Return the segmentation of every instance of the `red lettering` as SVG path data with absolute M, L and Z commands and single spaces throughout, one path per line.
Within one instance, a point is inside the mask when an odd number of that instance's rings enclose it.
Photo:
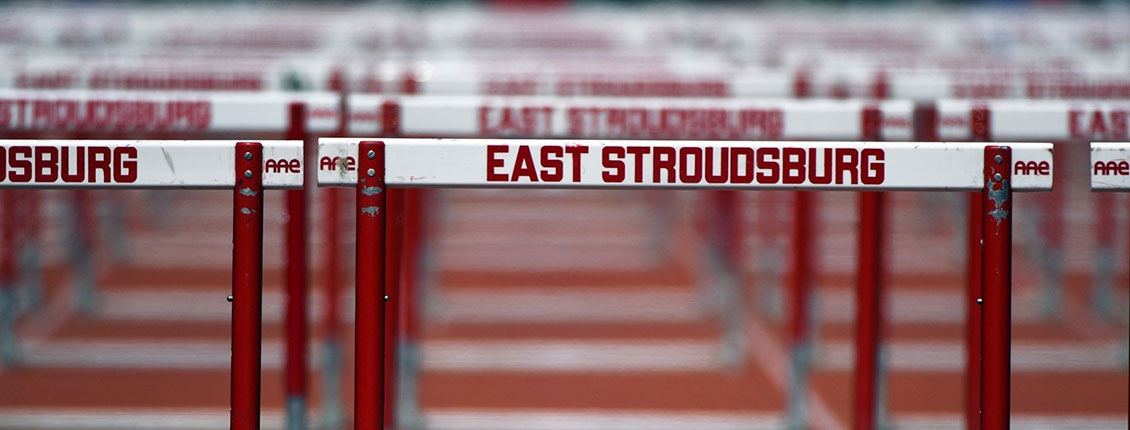
M 852 148 L 838 148 L 835 150 L 836 158 L 836 163 L 835 174 L 836 184 L 844 184 L 843 173 L 847 173 L 849 177 L 848 184 L 859 184 L 857 165 L 858 165 L 858 153 L 856 149 Z
M 756 151 L 756 166 L 759 171 L 756 175 L 757 182 L 763 184 L 774 184 L 778 182 L 780 178 L 780 166 L 779 162 L 781 153 L 779 148 L 762 148 Z
M 885 179 L 885 154 L 882 149 L 874 148 L 864 148 L 860 153 L 862 160 L 861 172 L 862 174 L 862 183 L 869 185 L 879 185 L 883 183 Z
M 132 183 L 136 181 L 137 177 L 137 148 L 133 147 L 124 146 L 122 147 L 116 147 L 113 152 L 115 169 L 114 170 L 114 181 L 120 183 Z
M 648 154 L 652 151 L 650 147 L 627 147 L 627 153 L 633 155 L 634 179 L 635 183 L 642 183 L 644 170 L 643 167 L 643 156 Z
M 672 147 L 654 147 L 653 150 L 654 155 L 653 160 L 653 177 L 652 182 L 657 184 L 661 182 L 660 177 L 660 171 L 667 171 L 667 183 L 674 183 L 676 179 L 676 150 Z
M 1073 109 L 1069 111 L 1069 134 L 1073 137 L 1082 137 L 1083 134 L 1079 126 L 1079 118 L 1082 114 L 1082 112 L 1078 110 Z
M 833 169 L 833 148 L 825 148 L 820 152 L 823 152 L 823 177 L 817 173 L 819 165 L 817 159 L 818 148 L 808 148 L 808 155 L 809 164 L 808 169 L 808 178 L 810 183 L 823 185 L 832 183 Z
M 720 148 L 720 162 L 717 163 L 719 172 L 715 174 L 714 162 L 714 152 L 715 148 L 711 147 L 706 147 L 704 156 L 705 166 L 703 170 L 705 177 L 707 183 L 718 184 L 727 182 L 730 176 L 729 161 L 731 150 L 727 147 Z
M 55 182 L 58 177 L 58 148 L 47 146 L 35 146 L 34 151 L 35 165 L 34 182 L 41 183 L 48 183 Z
M 804 182 L 805 178 L 805 174 L 806 154 L 804 149 L 800 148 L 787 147 L 783 149 L 782 161 L 783 179 L 782 183 L 787 184 L 800 184 Z
M 71 173 L 71 167 L 72 165 L 70 151 L 67 147 L 61 148 L 60 155 L 60 175 L 64 183 L 80 183 L 84 181 L 86 177 L 85 173 L 86 147 L 79 146 L 74 148 L 75 154 L 73 159 L 77 161 L 73 163 L 76 172 Z
M 8 154 L 8 165 L 11 170 L 8 174 L 9 180 L 14 183 L 25 183 L 31 181 L 33 175 L 32 148 L 28 146 L 14 146 L 9 149 Z
M 525 177 L 531 182 L 538 182 L 536 170 L 534 164 L 533 157 L 527 145 L 520 145 L 516 154 L 515 166 L 510 178 L 510 182 L 517 182 L 520 177 Z
M 701 148 L 688 146 L 679 149 L 679 164 L 681 168 L 679 171 L 679 178 L 682 183 L 696 184 L 702 181 L 702 169 L 701 167 L 703 152 Z
M 561 159 L 563 156 L 563 148 L 559 146 L 544 146 L 541 150 L 541 166 L 549 168 L 541 171 L 541 180 L 544 182 L 560 182 L 563 177 L 563 162 Z
M 98 174 L 99 170 L 103 173 L 101 182 L 110 182 L 112 179 L 112 170 L 111 166 L 112 160 L 112 154 L 110 148 L 106 147 L 88 147 L 88 177 L 87 182 L 92 183 L 97 183 Z
M 581 160 L 581 155 L 589 152 L 588 146 L 572 144 L 574 145 L 566 145 L 565 152 L 570 155 L 572 164 L 572 182 L 580 182 Z
M 506 145 L 487 145 L 487 166 L 486 177 L 488 182 L 503 182 L 507 181 L 508 177 L 506 174 L 497 172 L 498 168 L 504 167 L 504 161 L 496 156 L 499 154 L 504 154 L 508 152 L 509 147 Z
M 625 157 L 625 148 L 609 146 L 602 149 L 602 166 L 606 169 L 602 174 L 603 182 L 618 183 L 624 182 L 625 177 L 625 171 L 624 173 L 625 163 L 622 161 Z M 613 159 L 614 156 L 619 159 Z
M 754 168 L 753 164 L 754 156 L 753 148 L 743 147 L 735 147 L 731 149 L 731 156 L 729 159 L 731 178 L 731 182 L 737 184 L 748 184 L 752 182 Z M 723 156 L 724 160 L 727 157 Z M 741 160 L 744 156 L 744 161 Z

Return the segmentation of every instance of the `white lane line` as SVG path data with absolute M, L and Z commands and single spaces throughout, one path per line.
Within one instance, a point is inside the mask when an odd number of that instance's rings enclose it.
M 146 339 L 133 341 L 113 340 L 77 340 L 43 341 L 36 345 L 25 348 L 23 365 L 37 367 L 115 369 L 143 368 L 148 369 L 223 370 L 231 369 L 231 349 L 229 341 L 172 340 Z M 262 368 L 268 370 L 282 368 L 284 349 L 280 341 L 267 341 L 262 344 Z M 321 358 L 321 349 L 314 348 L 309 351 L 312 367 L 316 368 Z
M 1042 372 L 1047 373 L 1085 371 L 1117 371 L 1126 369 L 1120 358 L 1120 352 L 1125 346 L 1120 341 L 1092 342 L 1013 342 L 1011 349 L 1011 367 L 1014 372 Z M 887 343 L 890 369 L 926 372 L 960 372 L 964 370 L 965 355 L 963 342 L 898 342 Z M 852 371 L 854 362 L 854 345 L 849 342 L 822 342 L 817 345 L 816 366 L 825 370 Z
M 485 245 L 496 247 L 520 248 L 534 243 L 555 248 L 573 248 L 588 249 L 606 246 L 614 246 L 622 248 L 637 247 L 645 247 L 650 243 L 647 235 L 620 231 L 596 232 L 580 235 L 562 235 L 560 231 L 540 232 L 524 232 L 520 235 L 476 230 L 455 232 L 438 239 L 441 247 L 452 247 L 458 249 L 474 248 Z
M 1010 427 L 1027 430 L 1100 430 L 1123 429 L 1127 428 L 1128 422 L 1126 416 L 1106 415 L 1042 415 L 1012 414 L 1010 418 Z M 900 428 L 922 430 L 961 430 L 965 428 L 963 416 L 957 414 L 908 414 L 904 415 L 895 415 L 892 420 L 895 427 Z
M 45 429 L 95 430 L 141 429 L 184 430 L 227 429 L 230 424 L 229 412 L 225 410 L 204 409 L 154 408 L 139 408 L 135 409 L 115 408 L 0 408 L 0 429 L 8 430 Z M 261 427 L 269 429 L 281 429 L 284 425 L 284 414 L 280 411 L 262 411 L 260 415 Z
M 724 368 L 723 347 L 714 339 L 663 340 L 647 339 L 604 339 L 582 340 L 537 339 L 519 340 L 463 339 L 459 340 L 425 340 L 422 345 L 423 369 L 440 371 L 587 372 L 614 371 L 710 371 Z M 225 369 L 230 365 L 230 343 L 225 340 L 116 339 L 112 340 L 43 340 L 25 346 L 24 356 L 28 365 L 45 367 Z M 1126 369 L 1120 358 L 1122 344 L 1118 341 L 1104 342 L 1015 342 L 1012 347 L 1012 370 L 1019 372 L 1037 372 L 1120 371 Z M 964 367 L 964 350 L 961 342 L 893 342 L 888 344 L 891 369 L 924 372 L 961 372 Z M 841 341 L 821 343 L 817 346 L 815 366 L 824 370 L 851 371 L 854 359 L 853 344 Z M 281 366 L 283 349 L 281 341 L 264 341 L 262 367 L 275 370 Z M 762 344 L 757 352 L 759 357 L 770 359 L 774 357 Z M 320 350 L 312 349 L 312 362 L 320 362 Z M 750 339 L 757 339 L 760 332 L 750 332 Z
M 935 288 L 925 289 L 903 289 L 896 285 L 891 285 L 886 288 L 887 312 L 886 319 L 898 323 L 965 323 L 965 294 L 963 285 L 939 286 Z M 847 323 L 855 321 L 855 291 L 851 289 L 837 288 L 824 288 L 816 291 L 818 315 L 821 321 Z M 1013 322 L 1030 322 L 1046 320 L 1040 310 L 1038 291 L 1033 288 L 1014 292 L 1012 316 Z
M 780 429 L 784 425 L 778 413 L 769 412 L 662 411 L 654 410 L 581 410 L 547 409 L 530 410 L 444 408 L 424 410 L 424 430 L 599 430 L 611 429 L 624 430 L 737 430 Z M 127 429 L 195 430 L 227 429 L 229 425 L 229 414 L 226 410 L 174 408 L 2 408 L 0 412 L 0 430 L 30 429 L 118 430 Z M 1126 428 L 1128 423 L 1125 416 L 1109 415 L 1048 415 L 1012 414 L 1011 427 L 1029 430 L 1100 430 Z M 894 416 L 894 424 L 901 428 L 920 430 L 958 430 L 963 428 L 963 418 L 957 414 L 902 414 Z M 263 429 L 280 429 L 284 427 L 283 411 L 267 410 L 261 412 L 261 424 Z
M 231 304 L 226 301 L 227 291 L 207 287 L 195 288 L 162 288 L 118 290 L 106 289 L 101 292 L 97 318 L 114 321 L 163 321 L 226 322 L 231 320 Z M 264 291 L 262 302 L 263 322 L 273 323 L 282 321 L 285 309 L 286 295 L 278 291 Z M 308 321 L 319 321 L 325 309 L 324 298 L 321 287 L 312 285 L 307 300 L 309 312 Z M 352 293 L 343 294 L 343 306 L 351 303 Z M 343 308 L 344 313 L 352 317 L 352 307 Z
M 583 341 L 469 341 L 425 341 L 422 348 L 423 368 L 427 370 L 456 371 L 582 372 L 653 372 L 676 371 L 715 371 L 723 369 L 722 348 L 716 341 L 655 341 L 611 340 Z
M 610 429 L 623 430 L 739 430 L 776 429 L 781 428 L 782 423 L 778 415 L 770 412 L 760 413 L 734 412 L 690 411 L 669 412 L 650 410 L 631 411 L 579 410 L 535 410 L 531 411 L 464 409 L 434 409 L 423 412 L 426 429 L 437 430 L 604 430 Z
M 750 318 L 747 327 L 747 334 L 749 354 L 767 377 L 772 385 L 787 398 L 789 391 L 789 383 L 786 379 L 790 372 L 790 361 L 783 346 L 778 344 L 766 328 L 757 317 Z M 821 430 L 841 430 L 846 429 L 846 425 L 833 414 L 830 408 L 820 395 L 815 390 L 809 389 L 807 393 L 807 402 L 811 416 L 811 423 L 814 428 Z
M 435 256 L 442 262 L 439 269 L 450 271 L 497 271 L 531 273 L 551 271 L 594 271 L 638 272 L 656 270 L 664 261 L 648 251 L 648 246 L 642 245 L 629 248 L 605 246 L 581 249 L 566 249 L 550 246 L 528 246 L 518 247 L 496 246 L 469 246 L 462 249 L 453 249 L 449 247 L 439 247 Z
M 473 340 L 451 341 L 424 341 L 421 352 L 423 370 L 440 371 L 577 372 L 614 372 L 717 371 L 724 368 L 721 345 L 714 340 L 616 340 L 566 341 L 537 339 L 524 341 Z M 230 366 L 230 341 L 146 339 L 130 341 L 118 340 L 74 340 L 44 341 L 24 351 L 26 366 L 41 367 L 117 369 L 123 368 L 227 370 Z M 267 370 L 281 369 L 284 349 L 280 341 L 263 342 L 261 366 Z M 311 349 L 311 367 L 317 367 L 322 357 L 319 349 Z
M 708 317 L 707 310 L 701 303 L 702 297 L 697 290 L 690 288 L 661 288 L 615 289 L 592 287 L 537 287 L 511 291 L 500 289 L 479 288 L 450 290 L 438 298 L 436 317 L 442 321 L 451 322 L 489 322 L 510 323 L 533 322 L 686 322 L 701 321 Z
M 703 298 L 692 288 L 647 287 L 624 289 L 577 286 L 573 287 L 535 287 L 516 289 L 505 289 L 478 287 L 450 289 L 437 296 L 428 319 L 444 323 L 617 322 L 701 322 L 710 315 L 701 302 Z M 113 321 L 157 321 L 230 322 L 231 312 L 224 290 L 197 288 L 165 288 L 158 290 L 104 290 L 97 318 Z M 282 321 L 286 294 L 276 291 L 265 291 L 263 295 L 263 321 L 270 323 Z M 325 308 L 321 292 L 313 291 L 309 297 L 310 317 L 312 321 L 320 320 Z M 343 293 L 341 308 L 346 322 L 353 319 L 353 294 Z

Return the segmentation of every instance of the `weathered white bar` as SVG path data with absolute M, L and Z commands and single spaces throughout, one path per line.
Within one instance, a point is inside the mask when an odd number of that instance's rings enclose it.
M 386 184 L 415 187 L 664 188 L 805 189 L 849 190 L 977 190 L 983 188 L 984 143 L 677 141 L 445 139 L 392 139 L 322 138 L 319 143 L 319 184 L 325 186 L 355 186 L 358 173 L 355 169 L 359 141 L 379 140 L 386 143 Z M 1052 186 L 1052 145 L 1047 143 L 993 143 L 1013 147 L 1014 191 L 1050 190 Z
M 160 92 L 41 90 L 0 90 L 0 130 L 69 132 L 67 131 L 178 132 L 212 133 L 221 132 L 284 132 L 290 124 L 289 105 L 296 102 L 306 103 L 308 132 L 323 132 L 336 130 L 340 122 L 340 97 L 332 93 L 236 92 Z
M 881 115 L 876 131 L 882 140 L 910 140 L 913 133 L 913 103 L 905 101 L 711 99 L 663 98 L 618 99 L 612 98 L 465 96 L 419 96 L 387 97 L 364 95 L 350 95 L 349 102 L 351 134 L 370 135 L 394 133 L 405 136 L 424 137 L 504 137 L 549 138 L 758 140 L 846 140 L 866 138 L 864 111 L 876 108 Z M 398 107 L 399 115 L 383 110 L 389 104 Z M 391 120 L 397 124 L 398 130 L 388 130 L 383 126 Z
M 996 100 L 982 101 L 960 100 L 939 100 L 937 104 L 939 138 L 946 140 L 975 140 L 985 137 L 993 141 L 1023 140 L 1059 140 L 1120 141 L 1130 139 L 1128 124 L 1130 113 L 1130 101 L 1110 101 Z M 973 112 L 979 108 L 988 112 L 979 118 Z M 987 127 L 987 134 L 974 131 L 982 125 Z
M 0 140 L 0 188 L 188 188 L 229 189 L 235 186 L 235 150 L 237 141 L 204 140 L 200 141 L 170 140 L 165 141 L 77 140 Z M 303 183 L 302 141 L 259 141 L 263 146 L 263 184 L 265 188 L 278 189 L 301 188 Z
M 1130 190 L 1130 142 L 1106 143 L 1097 142 L 1091 144 L 1091 161 L 1090 165 L 1091 185 L 1092 190 L 1100 191 L 1107 190 Z

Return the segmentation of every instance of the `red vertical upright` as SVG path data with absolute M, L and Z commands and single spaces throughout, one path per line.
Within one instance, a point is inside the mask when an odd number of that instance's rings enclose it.
M 402 258 L 403 263 L 403 272 L 401 279 L 403 284 L 402 291 L 402 308 L 405 313 L 402 319 L 405 324 L 403 332 L 405 342 L 414 342 L 418 333 L 419 318 L 416 300 L 418 295 L 418 280 L 420 267 L 423 214 L 422 189 L 406 189 L 404 199 L 404 242 Z
M 15 210 L 15 196 L 18 190 L 0 190 L 0 288 L 9 289 L 14 289 L 17 253 L 17 234 L 16 230 L 17 220 Z M 15 307 L 9 305 L 11 309 L 14 313 Z M 8 305 L 7 303 L 0 303 L 0 306 Z
M 1004 430 L 1009 429 L 1010 383 L 1010 329 L 1011 307 L 1011 225 L 1012 215 L 1011 170 L 1011 148 L 1002 146 L 988 146 L 985 150 L 984 173 L 986 186 L 982 191 L 982 288 L 983 292 L 982 313 L 982 404 L 981 427 L 985 429 Z
M 857 430 L 870 430 L 876 428 L 881 400 L 877 394 L 882 383 L 880 357 L 881 334 L 883 322 L 882 254 L 885 197 L 881 192 L 859 192 L 859 216 L 856 305 L 855 361 L 854 384 L 854 414 L 853 428 Z M 881 140 L 882 115 L 877 106 L 867 106 L 861 113 L 862 139 L 872 141 Z
M 883 383 L 879 379 L 879 352 L 884 311 L 882 282 L 883 270 L 883 227 L 885 223 L 884 202 L 886 194 L 879 192 L 862 192 L 859 201 L 859 230 L 856 305 L 856 337 L 854 383 L 854 415 L 853 428 L 857 430 L 870 430 L 876 428 L 877 412 L 877 385 Z
M 356 292 L 356 320 L 354 428 L 358 430 L 380 430 L 384 422 L 384 341 L 384 335 L 385 259 L 386 196 L 384 179 L 385 167 L 384 142 L 364 141 L 359 144 L 357 197 Z
M 341 218 L 342 190 L 332 187 L 320 189 L 325 198 L 322 224 L 323 230 L 323 250 L 322 267 L 325 285 L 324 296 L 325 302 L 323 320 L 325 337 L 324 342 L 324 356 L 322 366 L 322 391 L 321 408 L 323 412 L 323 424 L 330 428 L 338 428 L 343 426 L 345 415 L 342 399 L 342 370 L 345 361 L 342 354 L 343 325 L 341 321 L 341 279 L 343 268 Z M 339 92 L 338 111 L 341 113 L 335 135 L 342 136 L 348 135 L 349 119 L 345 77 L 342 69 L 338 68 L 333 71 L 330 81 L 332 90 Z
M 286 354 L 285 359 L 287 428 L 291 430 L 303 430 L 306 426 L 307 372 L 307 277 L 307 192 L 305 188 L 286 191 L 287 217 L 285 227 L 286 249 L 286 309 L 285 314 L 286 336 Z M 294 102 L 289 107 L 289 123 L 286 138 L 292 140 L 305 140 L 306 135 L 305 122 L 305 107 L 304 103 Z M 308 165 L 310 145 L 303 143 L 304 165 Z
M 262 223 L 263 219 L 262 156 L 262 144 L 255 142 L 238 142 L 235 148 L 235 172 L 233 246 L 231 407 L 230 430 L 259 430 L 261 341 L 262 291 Z
M 789 307 L 790 323 L 790 336 L 794 346 L 808 343 L 809 324 L 808 305 L 812 275 L 811 271 L 813 254 L 811 248 L 812 236 L 812 192 L 806 191 L 794 192 L 794 221 L 792 233 L 793 251 L 790 266 L 791 278 Z
M 340 260 L 342 256 L 340 238 L 341 234 L 340 221 L 340 213 L 341 199 L 337 188 L 328 187 L 324 189 L 326 201 L 325 206 L 326 212 L 323 216 L 327 218 L 323 224 L 325 241 L 324 246 L 324 273 L 326 286 L 325 297 L 326 302 L 324 319 L 325 331 L 328 337 L 335 341 L 340 340 L 340 332 L 342 327 L 340 315 L 340 301 L 341 267 Z
M 385 429 L 391 429 L 396 427 L 398 355 L 398 343 L 400 339 L 400 320 L 403 288 L 400 281 L 401 277 L 404 211 L 404 189 L 389 189 L 387 195 L 386 208 L 388 214 L 386 220 L 386 271 L 385 275 L 386 291 L 385 338 Z

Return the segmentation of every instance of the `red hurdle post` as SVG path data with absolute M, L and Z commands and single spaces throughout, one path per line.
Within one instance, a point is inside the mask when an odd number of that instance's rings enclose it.
M 387 206 L 385 188 L 385 146 L 383 142 L 365 141 L 360 143 L 358 156 L 357 210 L 356 279 L 356 329 L 354 429 L 359 430 L 381 430 L 384 423 L 384 335 L 385 315 L 384 297 L 386 293 L 385 277 L 385 230 Z
M 1012 214 L 1011 169 L 1012 161 L 1011 148 L 1004 146 L 989 146 L 985 148 L 984 175 L 985 186 L 982 192 L 982 234 L 983 248 L 982 259 L 983 319 L 982 344 L 983 351 L 981 399 L 982 403 L 981 428 L 997 430 L 1009 429 L 1010 383 L 1011 262 L 1011 226 Z
M 856 307 L 856 338 L 854 380 L 854 430 L 870 430 L 876 428 L 879 407 L 878 386 L 882 384 L 879 361 L 884 308 L 883 303 L 883 227 L 886 221 L 884 207 L 885 194 L 881 192 L 861 192 L 859 203 L 859 226 Z
M 236 144 L 233 247 L 232 347 L 231 402 L 230 430 L 259 430 L 260 386 L 262 293 L 263 159 L 263 146 L 256 142 L 240 142 Z
M 13 196 L 17 191 L 11 190 L 0 190 L 0 365 L 17 362 L 19 354 L 15 334 L 15 323 L 17 311 L 15 284 L 16 236 L 15 227 L 16 223 L 14 211 Z
M 859 193 L 859 219 L 857 269 L 854 392 L 854 414 L 853 429 L 858 430 L 870 430 L 877 427 L 883 400 L 880 395 L 884 381 L 880 350 L 882 329 L 884 320 L 883 295 L 883 249 L 885 218 L 885 194 L 875 191 Z M 876 141 L 881 139 L 882 112 L 875 106 L 864 108 L 862 115 L 863 139 Z
M 341 390 L 342 370 L 344 363 L 342 352 L 343 325 L 340 317 L 341 307 L 341 276 L 343 268 L 341 234 L 341 191 L 335 188 L 327 188 L 322 190 L 325 197 L 323 220 L 324 257 L 322 264 L 325 285 L 323 319 L 325 338 L 324 346 L 322 399 L 323 423 L 326 427 L 335 428 L 343 426 L 345 415 L 341 400 Z M 348 134 L 349 120 L 348 97 L 345 91 L 345 78 L 341 69 L 335 69 L 331 77 L 331 89 L 338 93 L 339 99 L 338 109 L 341 113 L 335 135 L 344 136 Z M 315 150 L 314 159 L 319 160 Z
M 307 382 L 307 346 L 308 334 L 306 317 L 307 313 L 307 215 L 306 188 L 286 191 L 287 216 L 285 226 L 286 250 L 285 265 L 286 269 L 286 306 L 285 311 L 286 341 L 285 373 L 286 377 L 286 401 L 287 427 L 291 430 L 301 430 L 306 428 Z M 297 102 L 289 104 L 289 122 L 285 139 L 305 141 L 306 134 L 306 106 L 302 103 Z M 310 158 L 308 144 L 304 144 L 303 166 Z
M 787 415 L 790 428 L 806 426 L 808 366 L 811 347 L 809 310 L 811 306 L 810 288 L 812 281 L 811 260 L 815 254 L 812 248 L 813 229 L 814 225 L 812 220 L 814 192 L 806 191 L 797 191 L 792 193 L 794 200 L 793 205 L 793 229 L 791 234 L 793 245 L 790 267 L 791 276 L 789 287 L 788 313 L 791 317 L 789 325 L 790 349 L 790 373 L 788 410 Z

